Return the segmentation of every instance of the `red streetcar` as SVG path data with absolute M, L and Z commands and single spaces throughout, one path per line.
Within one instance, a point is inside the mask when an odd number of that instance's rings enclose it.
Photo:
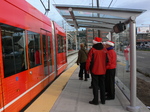
M 54 22 L 53 22 L 47 17 L 40 12 L 24 0 L 1 0 L 0 5 L 0 64 L 0 112 L 18 112 L 32 100 L 36 96 L 51 82 L 62 72 L 66 69 L 67 65 L 66 50 L 66 36 L 65 31 Z

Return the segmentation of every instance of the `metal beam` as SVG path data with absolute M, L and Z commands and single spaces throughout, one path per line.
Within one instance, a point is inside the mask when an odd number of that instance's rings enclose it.
M 70 8 L 68 9 L 73 21 L 74 21 L 74 23 L 76 30 L 78 29 L 78 25 L 75 18 L 72 8 Z

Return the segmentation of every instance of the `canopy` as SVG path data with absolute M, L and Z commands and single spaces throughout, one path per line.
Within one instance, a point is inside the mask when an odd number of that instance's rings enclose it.
M 98 29 L 99 30 L 111 32 L 113 31 L 113 26 L 119 22 L 127 24 L 129 19 L 132 17 L 136 18 L 138 16 L 142 13 L 146 11 L 147 10 L 135 9 L 130 9 L 116 8 L 98 7 L 87 6 L 71 5 L 63 5 L 55 4 L 55 6 L 58 10 L 58 11 L 62 16 L 69 24 L 77 29 L 81 27 L 88 28 Z

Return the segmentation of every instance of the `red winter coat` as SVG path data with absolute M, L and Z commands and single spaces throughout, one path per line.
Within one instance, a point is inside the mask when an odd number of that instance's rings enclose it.
M 124 55 L 126 60 L 129 60 L 130 56 L 130 46 L 128 46 L 128 47 L 124 49 Z
M 107 51 L 108 55 L 108 60 L 109 60 L 107 64 L 107 69 L 112 69 L 116 68 L 117 62 L 117 56 L 115 51 L 113 50 L 115 49 L 112 49 Z
M 103 45 L 100 43 L 94 45 L 93 46 L 90 50 L 88 54 L 88 57 L 86 61 L 86 70 L 89 71 L 95 75 L 104 75 L 106 72 L 106 57 L 107 51 L 104 47 L 103 49 Z

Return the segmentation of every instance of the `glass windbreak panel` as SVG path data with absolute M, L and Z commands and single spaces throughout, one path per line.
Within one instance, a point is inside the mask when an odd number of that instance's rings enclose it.
M 74 43 L 75 43 L 73 38 L 69 35 L 67 35 L 68 37 L 67 36 L 68 40 L 68 50 L 70 51 L 74 49 Z
M 129 29 L 127 28 L 128 29 L 124 31 L 121 33 L 112 35 L 115 37 L 115 40 L 113 40 L 115 43 L 115 50 L 117 53 L 117 62 L 116 83 L 122 90 L 126 95 L 130 95 L 130 91 L 129 93 L 130 89 L 130 51 L 129 42 L 130 44 L 129 40 L 130 42 L 129 37 Z
M 41 51 L 40 38 L 40 34 L 34 32 L 28 31 L 28 54 L 29 58 L 30 68 L 37 67 L 35 66 L 41 65 Z
M 150 37 L 150 34 L 148 30 L 146 31 L 148 32 L 142 33 L 139 31 L 137 32 L 137 36 L 136 40 L 137 38 L 136 45 L 137 50 L 142 51 L 150 51 L 150 39 L 149 41 Z
M 2 42 L 2 51 L 3 57 L 4 73 L 4 77 L 7 77 L 12 75 L 23 71 L 27 69 L 26 51 L 25 42 L 25 34 L 24 29 L 22 29 L 11 26 L 5 24 L 1 24 L 0 27 L 1 25 Z

